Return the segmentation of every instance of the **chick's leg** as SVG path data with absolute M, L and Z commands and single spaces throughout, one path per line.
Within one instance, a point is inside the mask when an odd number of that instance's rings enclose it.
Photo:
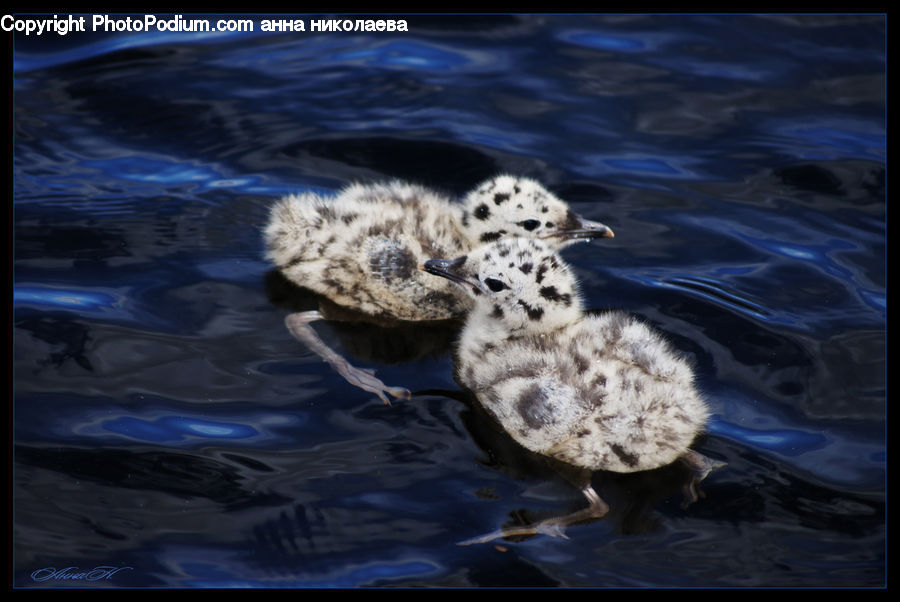
M 318 355 L 349 383 L 362 389 L 376 394 L 385 404 L 390 405 L 390 401 L 385 393 L 397 398 L 410 399 L 411 395 L 407 389 L 398 387 L 390 387 L 374 376 L 373 370 L 354 367 L 348 361 L 325 344 L 309 324 L 323 318 L 318 311 L 307 311 L 289 314 L 285 319 L 285 324 L 289 331 L 296 339 L 304 344 Z
M 489 542 L 497 539 L 516 536 L 525 536 L 542 534 L 554 537 L 568 538 L 565 534 L 565 527 L 582 522 L 601 518 L 609 512 L 609 506 L 602 500 L 591 486 L 587 485 L 582 491 L 589 503 L 589 507 L 567 515 L 543 520 L 530 525 L 502 528 L 482 536 L 462 541 L 457 545 L 469 545 Z
M 689 450 L 678 459 L 693 472 L 693 476 L 684 487 L 684 493 L 685 499 L 681 507 L 687 507 L 704 495 L 698 488 L 699 483 L 705 479 L 713 470 L 726 466 L 726 463 L 714 460 L 703 455 L 693 450 Z

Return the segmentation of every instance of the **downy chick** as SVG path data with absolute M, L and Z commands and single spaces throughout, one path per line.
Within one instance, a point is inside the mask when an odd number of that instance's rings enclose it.
M 561 534 L 562 527 L 584 519 L 602 516 L 609 510 L 590 485 L 590 471 L 605 470 L 625 473 L 654 469 L 680 459 L 696 470 L 700 479 L 718 465 L 688 448 L 707 423 L 708 409 L 693 385 L 693 373 L 688 364 L 674 353 L 666 341 L 639 320 L 618 311 L 597 316 L 584 314 L 575 277 L 555 251 L 539 240 L 510 238 L 480 247 L 453 260 L 436 259 L 425 262 L 421 269 L 457 284 L 473 298 L 474 306 L 462 331 L 457 354 L 457 376 L 460 383 L 473 392 L 488 414 L 525 448 L 584 471 L 580 484 L 590 507 L 572 515 L 513 530 L 502 530 L 467 544 L 515 534 L 538 533 Z
M 371 185 L 353 184 L 342 190 L 336 198 L 324 198 L 312 193 L 288 196 L 273 206 L 265 233 L 267 256 L 287 278 L 335 303 L 383 321 L 422 321 L 460 318 L 472 306 L 468 296 L 449 282 L 429 277 L 415 268 L 431 257 L 458 256 L 483 243 L 517 235 L 541 239 L 557 250 L 579 240 L 614 236 L 611 228 L 582 218 L 569 209 L 568 205 L 531 179 L 501 174 L 479 185 L 460 204 L 424 187 L 399 181 Z M 378 395 L 387 403 L 385 392 L 398 397 L 409 397 L 406 389 L 387 387 L 369 371 L 357 369 L 322 343 L 308 324 L 323 317 L 318 311 L 290 314 L 285 321 L 293 335 L 311 347 L 350 382 Z

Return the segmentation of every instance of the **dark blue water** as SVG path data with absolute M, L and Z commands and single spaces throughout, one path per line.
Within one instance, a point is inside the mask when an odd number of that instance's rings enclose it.
M 614 586 L 881 586 L 885 575 L 885 16 L 588 16 L 407 16 L 409 32 L 327 32 L 197 35 L 185 32 L 14 36 L 14 580 L 18 587 Z M 588 217 L 611 225 L 617 238 L 568 248 L 590 308 L 624 308 L 655 324 L 692 362 L 715 417 L 697 449 L 729 464 L 703 482 L 705 498 L 682 508 L 683 474 L 674 467 L 637 475 L 596 474 L 593 485 L 613 509 L 605 520 L 568 529 L 569 540 L 544 537 L 464 548 L 455 543 L 512 522 L 574 510 L 584 505 L 580 493 L 490 428 L 452 379 L 451 332 L 322 327 L 323 336 L 388 382 L 420 393 L 390 407 L 344 381 L 285 332 L 282 317 L 304 300 L 283 285 L 264 260 L 260 234 L 269 206 L 282 194 L 306 190 L 333 192 L 348 181 L 403 177 L 458 194 L 499 170 L 535 177 Z M 121 569 L 92 582 L 48 570 L 102 567 Z

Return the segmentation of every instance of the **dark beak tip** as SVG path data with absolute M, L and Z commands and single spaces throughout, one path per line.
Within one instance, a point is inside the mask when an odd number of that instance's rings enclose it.
M 564 238 L 575 240 L 587 240 L 605 238 L 613 238 L 614 234 L 613 230 L 605 226 L 589 226 L 578 229 L 570 230 L 560 234 Z
M 431 259 L 426 261 L 418 267 L 422 270 L 428 273 L 439 276 L 447 277 L 447 269 L 450 263 L 448 260 L 440 259 Z
M 613 238 L 614 234 L 613 230 L 604 224 L 585 220 L 583 223 L 583 230 L 588 238 Z

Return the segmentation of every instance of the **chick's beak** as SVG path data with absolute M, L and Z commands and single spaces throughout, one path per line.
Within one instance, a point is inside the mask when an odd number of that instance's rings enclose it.
M 568 231 L 567 238 L 610 238 L 614 237 L 614 233 L 612 229 L 600 222 L 588 220 L 580 218 L 581 223 L 579 227 L 573 230 Z
M 602 223 L 595 221 L 587 220 L 576 215 L 573 225 L 559 234 L 566 239 L 581 239 L 610 238 L 614 237 L 614 233 L 611 228 Z
M 563 227 L 557 232 L 552 235 L 566 240 L 573 240 L 601 238 L 610 238 L 614 237 L 614 233 L 611 228 L 602 223 L 585 219 L 575 213 L 570 211 L 565 223 Z
M 428 273 L 445 278 L 455 282 L 463 283 L 467 282 L 466 278 L 459 272 L 459 269 L 466 260 L 466 256 L 464 256 L 453 260 L 439 259 L 428 260 L 422 265 L 418 266 L 420 270 L 426 271 Z

